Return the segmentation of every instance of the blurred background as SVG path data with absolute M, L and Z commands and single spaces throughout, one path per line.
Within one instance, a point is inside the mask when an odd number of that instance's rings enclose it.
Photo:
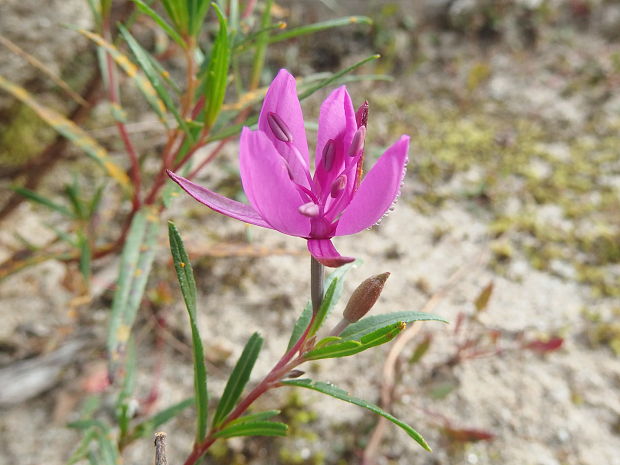
M 375 311 L 429 310 L 450 320 L 450 325 L 422 324 L 403 347 L 385 346 L 373 353 L 307 367 L 313 378 L 331 381 L 353 393 L 383 405 L 423 434 L 435 451 L 427 454 L 392 424 L 376 430 L 377 419 L 366 412 L 302 392 L 281 390 L 258 401 L 263 409 L 280 407 L 291 428 L 288 438 L 237 438 L 216 446 L 206 460 L 213 464 L 480 464 L 585 465 L 620 464 L 620 20 L 620 0 L 421 0 L 417 1 L 309 0 L 274 2 L 270 16 L 290 28 L 355 14 L 373 19 L 270 45 L 259 81 L 265 87 L 281 67 L 300 77 L 335 72 L 378 52 L 382 57 L 355 70 L 348 87 L 356 107 L 368 99 L 370 107 L 367 148 L 371 160 L 403 133 L 412 137 L 407 176 L 396 210 L 372 230 L 336 241 L 341 253 L 362 258 L 344 292 L 372 273 L 393 272 Z M 82 417 L 97 396 L 97 411 L 104 420 L 114 414 L 106 379 L 105 339 L 119 256 L 92 260 L 92 287 L 86 298 L 77 265 L 55 250 L 63 220 L 58 214 L 13 191 L 19 185 L 54 201 L 76 177 L 82 185 L 99 184 L 93 162 L 55 133 L 27 104 L 0 90 L 0 450 L 0 464 L 67 463 L 82 434 L 66 425 Z M 254 330 L 270 336 L 255 371 L 265 373 L 284 348 L 290 328 L 309 295 L 304 241 L 230 221 L 179 195 L 165 214 L 179 225 L 194 261 L 201 301 L 200 315 L 212 392 L 219 393 L 246 339 Z M 26 89 L 39 102 L 72 119 L 108 150 L 114 160 L 125 163 L 109 104 L 100 96 L 95 45 L 74 29 L 95 26 L 86 0 L 5 0 L 0 3 L 0 77 Z M 135 327 L 138 367 L 134 404 L 140 416 L 192 395 L 191 338 L 163 235 Z M 127 78 L 120 82 L 128 127 L 140 154 L 159 154 L 165 141 L 156 117 Z M 205 186 L 231 196 L 240 195 L 235 139 L 197 179 Z M 191 448 L 193 415 L 188 410 L 161 428 L 169 437 L 169 463 L 179 463 Z M 174 73 L 182 70 L 180 59 L 148 21 L 138 20 L 133 32 L 148 50 L 156 50 Z M 103 197 L 98 224 L 120 229 L 125 208 Z M 146 437 L 125 450 L 123 464 L 151 462 L 151 440 Z M 314 121 L 327 88 L 301 103 L 307 120 Z M 124 18 L 132 2 L 113 1 L 113 18 Z M 70 96 L 48 74 L 57 75 L 77 96 Z

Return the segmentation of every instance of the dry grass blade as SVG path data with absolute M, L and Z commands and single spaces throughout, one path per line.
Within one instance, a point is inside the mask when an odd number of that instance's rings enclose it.
M 89 106 L 88 102 L 80 95 L 76 92 L 61 78 L 38 59 L 24 50 L 4 36 L 0 35 L 0 44 L 1 44 L 15 54 L 23 58 L 34 67 L 38 69 L 47 76 L 59 87 L 69 95 L 74 101 L 83 106 Z

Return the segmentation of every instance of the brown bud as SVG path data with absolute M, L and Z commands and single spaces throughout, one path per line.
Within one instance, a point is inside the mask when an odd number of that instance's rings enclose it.
M 364 316 L 374 305 L 378 299 L 383 289 L 384 285 L 390 274 L 389 272 L 373 276 L 363 281 L 355 290 L 352 294 L 343 313 L 343 317 L 350 323 L 354 323 Z

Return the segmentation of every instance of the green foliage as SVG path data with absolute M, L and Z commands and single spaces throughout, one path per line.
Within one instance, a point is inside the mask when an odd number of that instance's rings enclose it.
M 263 343 L 263 339 L 258 333 L 254 333 L 248 341 L 228 381 L 221 399 L 219 403 L 213 419 L 213 426 L 217 428 L 229 413 L 230 413 L 240 397 L 244 388 L 248 381 L 252 370 L 260 352 Z
M 206 434 L 208 418 L 208 403 L 207 376 L 204 355 L 204 351 L 197 321 L 196 296 L 196 285 L 190 261 L 177 228 L 173 223 L 169 222 L 168 226 L 170 246 L 174 265 L 181 290 L 189 316 L 192 335 L 192 346 L 194 366 L 194 384 L 197 421 L 196 432 L 196 444 L 200 443 L 204 438 Z
M 110 371 L 114 374 L 118 365 L 122 358 L 127 344 L 130 338 L 132 328 L 146 285 L 156 250 L 156 245 L 159 229 L 159 218 L 152 208 L 144 207 L 133 219 L 122 254 L 116 291 L 114 297 L 108 332 L 108 339 L 107 344 L 110 361 Z
M 401 428 L 422 447 L 427 451 L 431 451 L 430 447 L 421 435 L 411 427 L 375 405 L 364 400 L 351 396 L 345 391 L 329 383 L 319 382 L 308 379 L 299 379 L 297 380 L 285 380 L 281 382 L 283 385 L 296 386 L 317 391 L 343 401 L 362 407 L 384 417 Z
M 212 49 L 207 67 L 204 88 L 204 95 L 206 102 L 204 112 L 204 124 L 206 129 L 211 128 L 218 116 L 225 97 L 227 86 L 229 65 L 231 53 L 227 21 L 220 9 L 214 3 L 214 9 L 217 14 L 219 22 L 219 31 Z

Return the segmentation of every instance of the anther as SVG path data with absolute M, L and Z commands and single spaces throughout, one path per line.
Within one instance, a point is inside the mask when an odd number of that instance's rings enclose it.
M 365 126 L 367 126 L 368 120 L 369 106 L 368 101 L 365 101 L 359 108 L 356 113 L 356 122 L 358 127 Z
M 335 154 L 335 142 L 333 139 L 329 139 L 326 143 L 323 149 L 322 154 L 323 168 L 324 166 L 325 171 L 330 171 L 333 165 Z
M 336 178 L 332 184 L 331 189 L 331 197 L 334 198 L 338 197 L 338 196 L 344 189 L 347 183 L 347 176 L 343 174 Z
M 364 146 L 365 139 L 366 133 L 366 126 L 362 126 L 358 128 L 353 137 L 353 139 L 349 148 L 348 153 L 349 156 L 355 156 L 363 150 Z
M 298 211 L 303 215 L 311 218 L 316 217 L 319 215 L 319 206 L 312 202 L 308 202 L 308 203 L 302 205 L 298 207 Z
M 286 124 L 277 114 L 273 112 L 269 112 L 267 116 L 267 120 L 268 124 L 276 138 L 281 141 L 289 143 L 293 141 L 293 135 L 289 128 Z

